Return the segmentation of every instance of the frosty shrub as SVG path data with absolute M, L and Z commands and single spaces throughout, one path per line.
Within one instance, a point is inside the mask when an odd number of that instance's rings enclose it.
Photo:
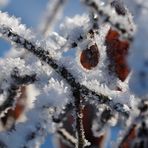
M 79 4 L 86 8 L 84 14 L 80 15 L 76 14 L 73 18 L 64 17 L 61 24 L 57 23 L 60 18 L 67 0 L 51 0 L 48 4 L 46 12 L 38 31 L 36 33 L 29 29 L 24 25 L 15 16 L 11 16 L 6 12 L 0 12 L 0 37 L 11 43 L 12 47 L 6 57 L 0 59 L 0 148 L 34 148 L 40 147 L 49 133 L 53 135 L 56 142 L 55 147 L 64 148 L 98 148 L 102 147 L 125 148 L 148 148 L 148 103 L 147 99 L 148 95 L 148 45 L 147 41 L 148 33 L 148 18 L 148 0 L 125 0 L 124 3 L 120 0 L 81 0 Z M 119 130 L 116 137 L 112 132 L 115 126 Z M 59 27 L 59 32 L 54 31 L 55 26 Z M 110 140 L 113 135 L 117 141 Z M 72 49 L 74 55 L 69 55 Z

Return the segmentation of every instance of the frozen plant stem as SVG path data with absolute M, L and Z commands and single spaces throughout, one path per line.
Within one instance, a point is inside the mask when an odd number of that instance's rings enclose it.
M 101 8 L 99 7 L 97 1 L 93 0 L 83 0 L 84 4 L 90 8 L 92 10 L 98 14 L 98 17 L 99 15 L 102 19 L 103 17 L 103 22 L 105 22 L 109 23 L 112 27 L 116 29 L 123 35 L 125 39 L 129 40 L 131 43 L 133 40 L 133 34 L 134 30 L 132 29 L 131 28 L 130 32 L 127 30 L 125 26 L 123 28 L 123 24 L 120 22 L 112 22 L 111 18 L 110 13 L 106 12 Z M 117 12 L 118 17 L 119 16 L 124 14 L 119 14 Z M 121 8 L 125 11 L 125 8 Z
M 84 148 L 85 142 L 85 138 L 83 124 L 83 119 L 82 121 L 83 116 L 83 112 L 82 99 L 84 98 L 82 98 L 79 90 L 75 89 L 73 92 L 74 100 L 74 102 L 76 114 L 75 121 L 76 119 L 76 134 L 78 141 L 76 145 L 77 148 Z

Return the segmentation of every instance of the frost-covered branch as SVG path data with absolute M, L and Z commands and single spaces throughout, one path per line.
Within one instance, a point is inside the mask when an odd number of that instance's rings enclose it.
M 11 31 L 11 29 L 5 26 L 1 26 L 0 31 L 0 32 L 4 38 L 11 41 L 13 43 L 26 49 L 30 52 L 34 54 L 36 56 L 42 61 L 46 63 L 52 67 L 60 76 L 64 78 L 71 87 L 74 88 L 80 89 L 80 91 L 82 94 L 82 95 L 86 96 L 86 98 L 96 99 L 98 103 L 106 104 L 110 106 L 110 107 L 118 112 L 122 113 L 123 115 L 128 116 L 129 114 L 129 110 L 128 106 L 126 109 L 126 105 L 122 104 L 118 102 L 117 103 L 113 100 L 102 94 L 97 94 L 93 91 L 90 90 L 84 86 L 79 84 L 75 79 L 71 73 L 63 66 L 59 64 L 58 63 L 58 62 L 50 57 L 50 55 L 48 51 L 46 51 L 41 47 L 35 47 L 37 46 L 33 43 L 27 40 L 15 33 Z

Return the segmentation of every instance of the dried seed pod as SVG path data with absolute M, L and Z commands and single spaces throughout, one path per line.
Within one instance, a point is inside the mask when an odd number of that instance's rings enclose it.
M 89 47 L 91 48 L 88 48 L 82 51 L 81 55 L 80 56 L 80 62 L 85 69 L 90 70 L 98 65 L 99 61 L 99 59 L 100 55 L 99 50 L 96 44 L 93 45 Z
M 116 74 L 118 78 L 122 81 L 124 81 L 128 75 L 130 71 L 126 61 L 127 54 L 128 56 L 129 43 L 128 41 L 119 39 L 120 36 L 118 32 L 114 30 L 110 29 L 106 37 L 106 42 L 105 40 L 107 51 L 107 55 L 109 59 L 110 63 L 108 66 L 110 72 L 112 73 L 112 72 Z

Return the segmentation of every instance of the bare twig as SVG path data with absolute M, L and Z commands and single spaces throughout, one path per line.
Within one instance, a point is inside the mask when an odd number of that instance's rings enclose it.
M 47 10 L 46 15 L 44 19 L 42 24 L 41 25 L 41 33 L 45 35 L 46 36 L 48 36 L 49 32 L 49 31 L 51 28 L 55 20 L 56 19 L 59 12 L 63 6 L 66 2 L 68 0 L 58 0 L 54 1 L 50 1 L 48 5 L 50 6 L 48 6 L 49 8 Z

